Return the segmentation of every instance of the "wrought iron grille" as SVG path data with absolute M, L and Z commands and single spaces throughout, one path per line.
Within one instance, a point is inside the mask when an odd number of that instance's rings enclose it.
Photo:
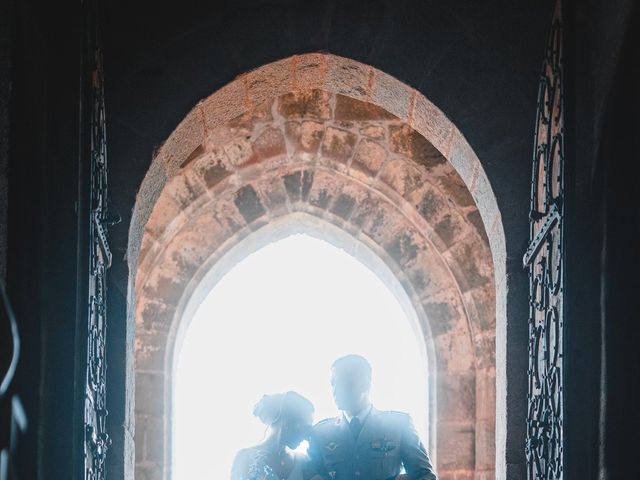
M 102 53 L 96 46 L 91 79 L 90 131 L 90 140 L 89 247 L 88 319 L 86 389 L 84 409 L 85 441 L 84 449 L 85 467 L 85 480 L 102 480 L 106 478 L 105 466 L 106 454 L 110 441 L 106 428 L 106 296 L 106 271 L 111 265 L 112 256 L 107 239 L 108 217 L 106 131 Z
M 564 245 L 563 240 L 564 168 L 563 60 L 561 1 L 557 0 L 545 54 L 539 86 L 532 175 L 530 215 L 530 242 L 523 258 L 524 267 L 529 269 L 530 290 L 527 436 L 526 451 L 528 478 L 539 480 L 563 479 L 563 279 Z

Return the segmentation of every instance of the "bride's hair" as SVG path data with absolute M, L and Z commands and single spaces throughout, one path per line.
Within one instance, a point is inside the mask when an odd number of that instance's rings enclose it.
M 266 425 L 274 425 L 281 417 L 291 417 L 308 415 L 314 412 L 313 404 L 306 398 L 294 391 L 289 391 L 284 393 L 270 394 L 265 394 L 254 407 L 253 414 L 257 417 Z

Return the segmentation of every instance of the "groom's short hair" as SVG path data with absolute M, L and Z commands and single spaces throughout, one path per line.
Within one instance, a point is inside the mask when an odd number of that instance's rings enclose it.
M 333 370 L 338 373 L 349 373 L 354 374 L 365 380 L 367 384 L 371 384 L 371 379 L 372 371 L 371 366 L 367 359 L 359 355 L 354 354 L 350 354 L 341 357 L 334 361 L 332 365 Z

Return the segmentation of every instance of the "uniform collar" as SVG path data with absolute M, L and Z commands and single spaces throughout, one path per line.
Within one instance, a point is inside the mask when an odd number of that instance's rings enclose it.
M 364 425 L 364 421 L 372 410 L 373 406 L 370 402 L 368 405 L 355 415 L 359 420 Z M 350 415 L 345 411 L 343 411 L 343 415 L 347 422 L 349 424 L 354 417 Z

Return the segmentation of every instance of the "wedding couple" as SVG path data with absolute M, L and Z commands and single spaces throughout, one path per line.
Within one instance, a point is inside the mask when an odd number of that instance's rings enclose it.
M 255 407 L 254 414 L 270 428 L 267 438 L 259 445 L 241 450 L 235 457 L 230 480 L 392 480 L 396 479 L 435 480 L 436 476 L 427 453 L 414 428 L 409 415 L 392 411 L 378 411 L 370 402 L 371 367 L 366 359 L 357 355 L 348 355 L 333 362 L 331 383 L 334 400 L 342 415 L 324 420 L 313 426 L 313 403 L 294 391 L 273 395 L 265 395 Z M 308 456 L 301 456 L 291 452 L 305 439 L 309 440 Z

